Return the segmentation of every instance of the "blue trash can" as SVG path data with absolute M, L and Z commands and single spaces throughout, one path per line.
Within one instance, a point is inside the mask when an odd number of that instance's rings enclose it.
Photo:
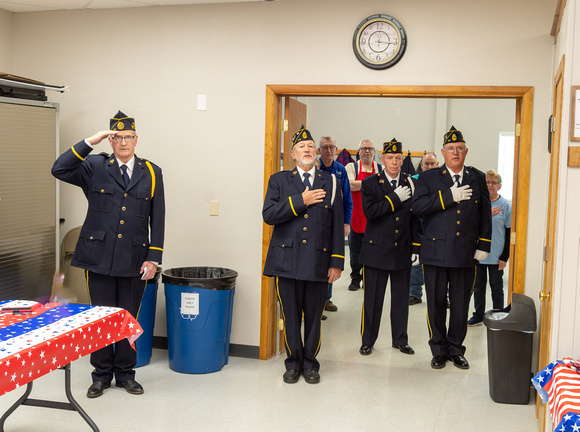
M 158 284 L 162 269 L 158 267 L 155 275 L 152 279 L 148 280 L 142 299 L 137 319 L 143 330 L 143 334 L 135 341 L 135 346 L 137 353 L 137 362 L 135 367 L 140 367 L 149 364 L 152 356 L 153 334 L 155 321 Z
M 165 291 L 169 365 L 171 369 L 177 372 L 199 374 L 219 371 L 228 361 L 234 294 L 237 271 L 218 267 L 181 267 L 163 271 L 162 276 Z

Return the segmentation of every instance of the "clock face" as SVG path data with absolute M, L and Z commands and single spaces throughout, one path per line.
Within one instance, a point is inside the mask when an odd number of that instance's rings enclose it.
M 358 60 L 364 65 L 373 69 L 384 69 L 392 66 L 398 62 L 404 54 L 407 43 L 407 38 L 405 30 L 398 20 L 390 16 L 382 14 L 376 14 L 369 17 L 362 21 L 354 32 L 353 41 L 353 49 Z

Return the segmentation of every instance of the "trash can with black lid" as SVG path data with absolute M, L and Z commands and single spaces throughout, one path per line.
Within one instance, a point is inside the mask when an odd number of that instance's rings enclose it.
M 141 302 L 138 314 L 137 319 L 143 330 L 143 334 L 135 341 L 135 346 L 137 354 L 137 362 L 135 367 L 140 367 L 149 364 L 152 356 L 153 334 L 155 321 L 157 298 L 158 284 L 162 270 L 159 266 L 153 278 L 148 280 L 146 286 Z
M 169 365 L 172 370 L 184 373 L 207 373 L 221 370 L 228 361 L 235 284 L 238 273 L 234 270 L 218 267 L 183 267 L 163 270 L 162 279 L 165 288 Z
M 489 384 L 491 400 L 499 403 L 516 404 L 528 404 L 532 373 L 531 369 L 532 357 L 533 334 L 537 328 L 535 304 L 531 298 L 522 294 L 512 293 L 512 303 L 504 309 L 486 311 L 483 321 L 487 328 Z

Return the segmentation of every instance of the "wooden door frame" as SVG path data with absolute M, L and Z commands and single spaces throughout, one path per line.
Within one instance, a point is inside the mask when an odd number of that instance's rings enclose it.
M 371 85 L 266 85 L 265 147 L 264 166 L 264 197 L 266 192 L 269 177 L 278 170 L 280 155 L 280 145 L 281 127 L 280 123 L 281 103 L 283 97 L 313 97 L 317 96 L 330 97 L 382 97 L 498 99 L 514 99 L 516 103 L 514 194 L 512 233 L 512 264 L 510 274 L 513 292 L 525 293 L 525 263 L 527 239 L 530 169 L 533 104 L 533 87 L 529 86 L 393 86 Z M 268 277 L 262 276 L 261 291 L 260 359 L 268 359 L 276 354 L 276 333 L 277 329 L 276 310 L 276 296 Z M 273 227 L 263 224 L 262 255 L 262 269 L 265 261 Z

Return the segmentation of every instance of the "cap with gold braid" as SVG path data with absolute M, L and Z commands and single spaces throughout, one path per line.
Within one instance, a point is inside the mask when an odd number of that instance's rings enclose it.
M 386 153 L 402 153 L 402 143 L 396 140 L 396 138 L 393 138 L 392 140 L 383 144 L 383 154 Z
M 114 117 L 110 119 L 110 130 L 116 131 L 131 130 L 135 131 L 136 130 L 135 126 L 135 122 L 134 118 L 128 116 L 119 110 L 118 112 Z
M 445 144 L 460 142 L 465 143 L 465 141 L 461 131 L 458 130 L 452 125 L 449 131 L 444 135 L 444 139 L 443 146 L 447 145 Z
M 293 137 L 292 138 L 292 147 L 293 147 L 300 142 L 309 140 L 314 141 L 310 132 L 302 125 L 300 129 L 294 133 Z

